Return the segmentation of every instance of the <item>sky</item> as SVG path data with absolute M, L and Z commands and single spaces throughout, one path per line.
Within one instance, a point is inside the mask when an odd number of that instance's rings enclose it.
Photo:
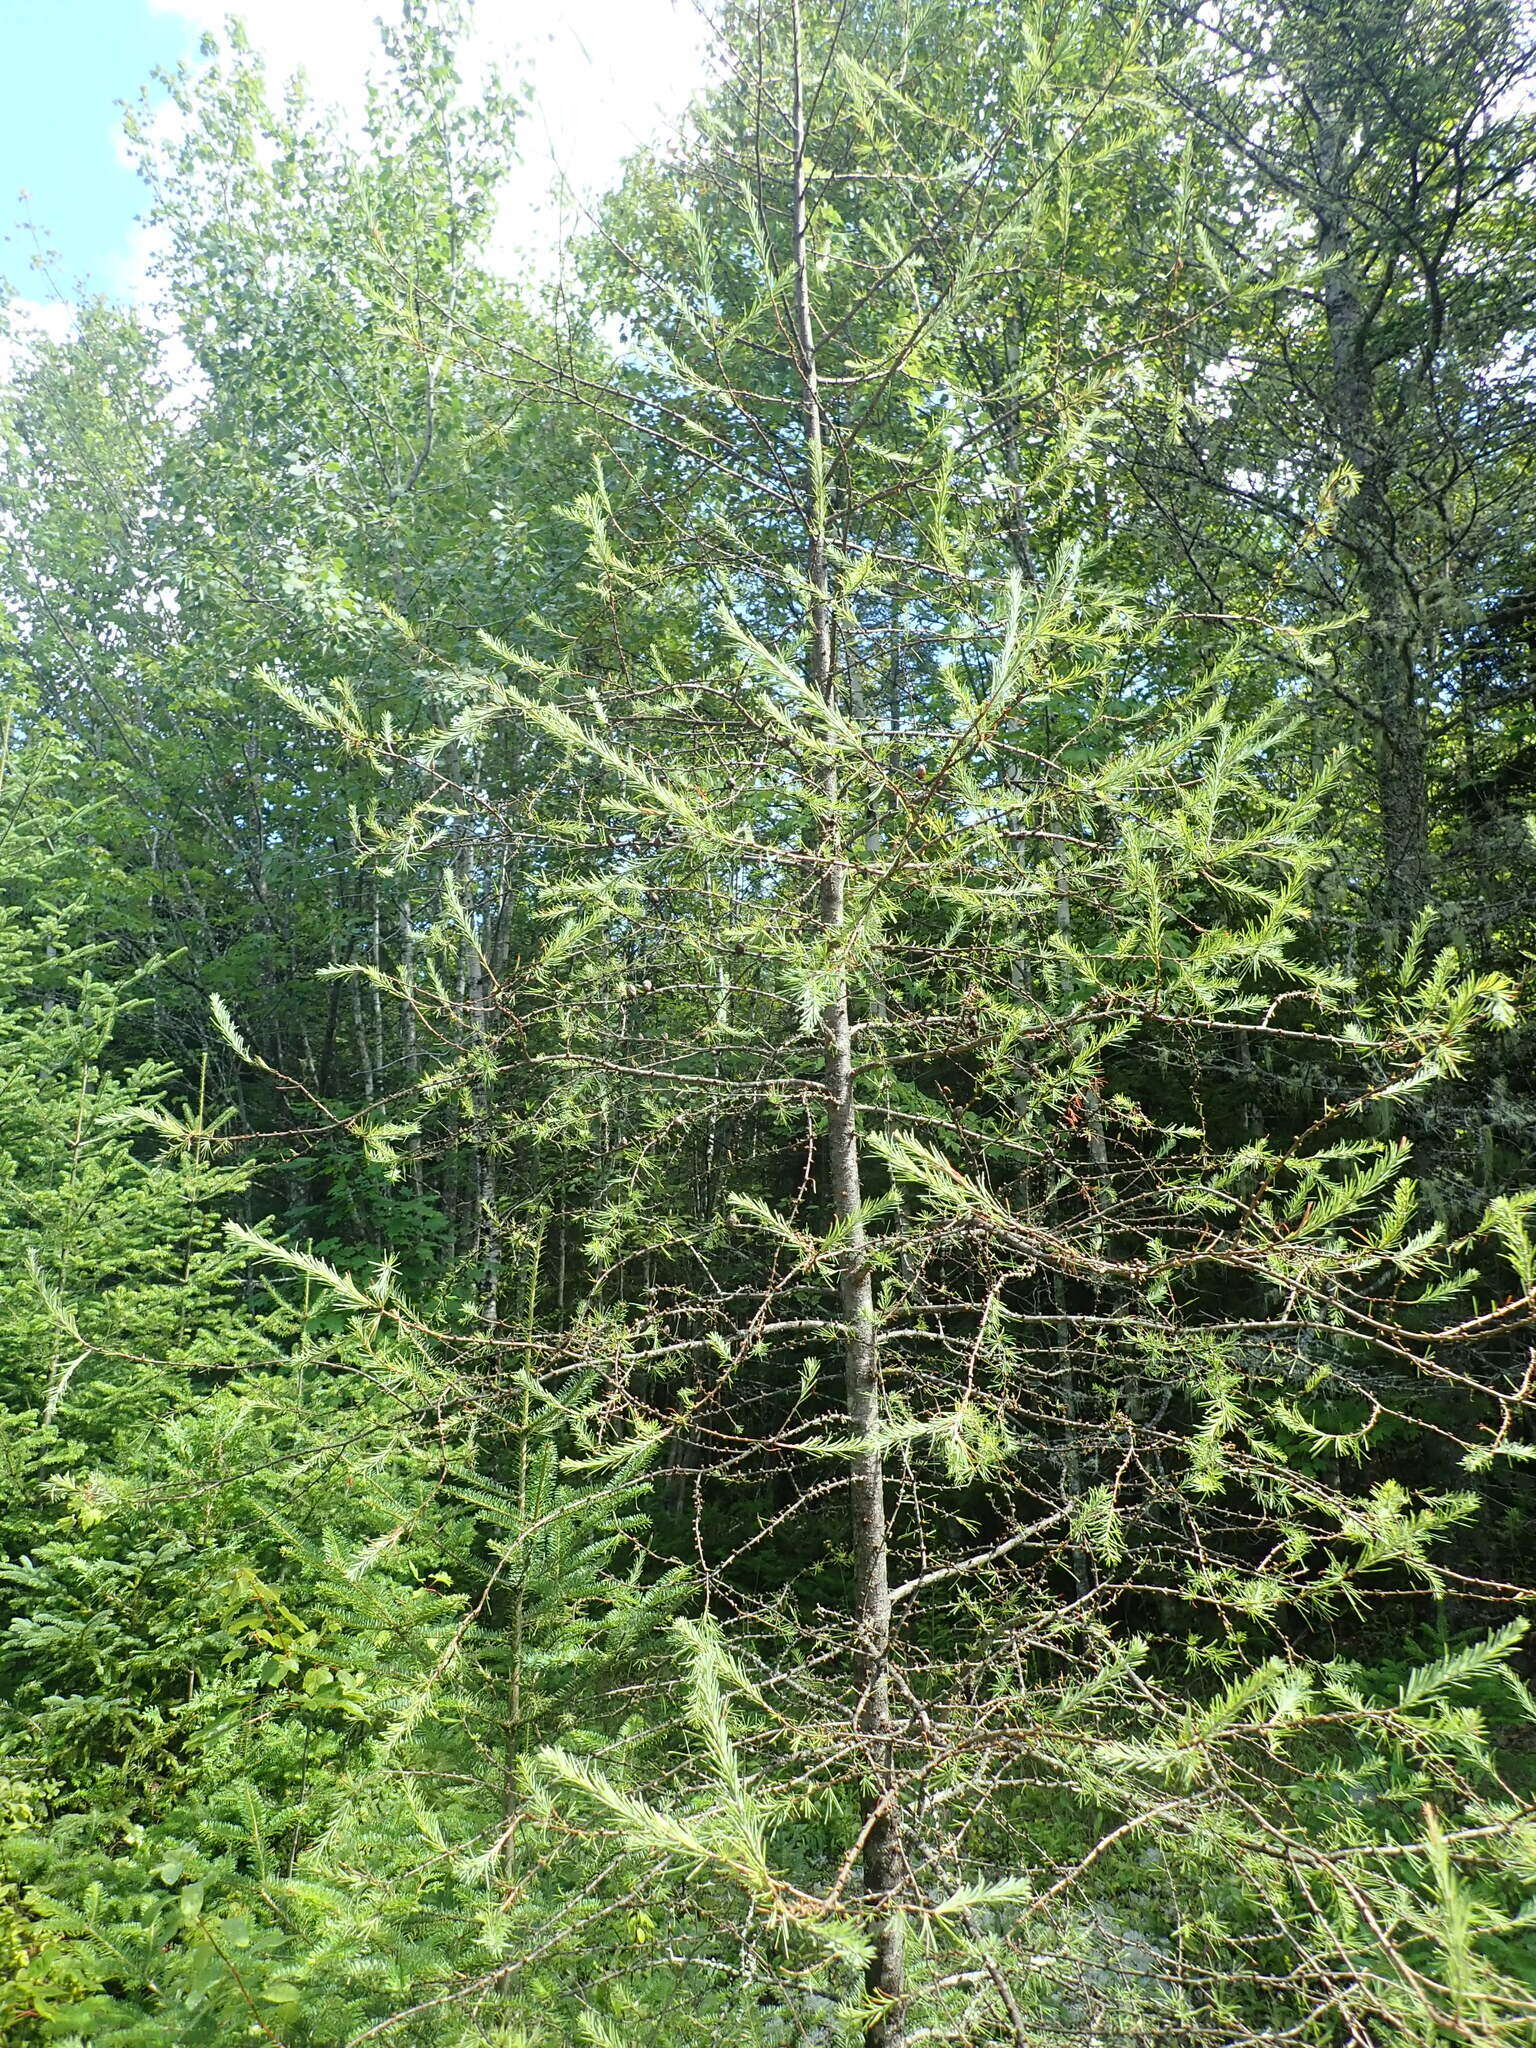
M 315 96 L 355 109 L 377 44 L 375 18 L 398 7 L 394 0 L 179 0 L 0 0 L 0 277 L 52 326 L 64 315 L 47 307 L 84 289 L 133 298 L 142 288 L 147 243 L 134 226 L 142 191 L 121 150 L 122 101 L 133 101 L 156 67 L 196 60 L 199 38 L 235 11 L 276 76 L 303 69 Z M 521 135 L 524 164 L 511 192 L 499 240 L 508 252 L 550 234 L 537 207 L 559 172 L 588 193 L 610 183 L 626 150 L 666 130 L 703 76 L 701 16 L 691 0 L 478 0 L 472 57 L 496 56 L 516 76 L 532 76 L 536 98 Z M 58 255 L 43 274 L 30 266 L 45 247 Z

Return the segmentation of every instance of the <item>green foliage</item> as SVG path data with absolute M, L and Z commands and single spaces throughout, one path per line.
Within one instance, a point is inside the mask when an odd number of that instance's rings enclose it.
M 382 1277 L 370 1293 L 312 1254 L 281 1254 L 303 1291 L 263 1297 L 219 1220 L 249 1176 L 215 1160 L 218 1119 L 167 1102 L 164 1069 L 110 1067 L 113 1027 L 132 994 L 94 974 L 69 888 L 70 787 L 46 734 L 15 736 L 6 754 L 1 1094 L 0 1363 L 7 1487 L 0 1505 L 0 1757 L 5 1758 L 7 2038 L 214 2042 L 259 2021 L 292 2039 L 335 2040 L 387 2012 L 396 1989 L 457 1957 L 456 1927 L 495 1912 L 495 1836 L 505 1833 L 506 1687 L 517 1685 L 527 1732 L 577 1730 L 594 1674 L 645 1639 L 678 1596 L 676 1577 L 638 1578 L 637 1454 L 610 1464 L 602 1485 L 560 1479 L 557 1439 L 581 1414 L 581 1395 L 525 1414 L 513 1489 L 485 1469 L 506 1457 L 505 1432 L 471 1416 L 426 1442 L 418 1419 L 455 1395 L 425 1338 L 379 1332 L 393 1289 Z M 315 1285 L 373 1318 L 335 1334 L 305 1300 Z M 397 1800 L 418 1778 L 465 1787 L 448 1801 Z M 543 1926 L 549 1905 L 533 1899 L 517 1924 Z M 266 1250 L 262 1234 L 235 1225 L 235 1239 Z M 356 1868 L 374 1873 L 365 1895 L 352 1896 Z M 423 1840 L 446 1864 L 419 1867 Z
M 360 131 L 267 81 L 237 28 L 167 85 L 177 121 L 132 128 L 159 226 L 156 289 L 190 365 L 172 386 L 151 324 L 97 303 L 66 342 L 24 348 L 1 406 L 0 800 L 0 2033 L 23 2044 L 640 2044 L 1429 2043 L 1536 2041 L 1528 1646 L 1535 1122 L 1524 1055 L 1529 597 L 1530 51 L 1502 5 L 1339 9 L 727 5 L 720 70 L 675 149 L 636 157 L 548 303 L 485 267 L 518 99 L 460 79 L 463 9 L 405 0 Z

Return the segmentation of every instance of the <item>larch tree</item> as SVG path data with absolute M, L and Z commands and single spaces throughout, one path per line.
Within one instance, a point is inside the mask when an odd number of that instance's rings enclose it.
M 665 1449 L 679 1508 L 657 1554 L 685 1553 L 711 1625 L 689 1624 L 673 1798 L 627 1776 L 625 1759 L 554 1747 L 523 1766 L 524 1796 L 547 1818 L 551 1785 L 606 1824 L 617 1851 L 691 1870 L 679 1982 L 731 1949 L 769 2032 L 853 2024 L 868 2043 L 1151 2036 L 1257 2044 L 1277 2025 L 1493 2040 L 1534 2016 L 1513 1952 L 1530 1827 L 1461 1700 L 1478 1687 L 1518 1716 L 1517 1620 L 1409 1674 L 1391 1699 L 1330 1655 L 1342 1610 L 1460 1595 L 1495 1620 L 1516 1589 L 1454 1576 L 1436 1547 L 1477 1508 L 1467 1476 L 1520 1455 L 1532 1273 L 1523 1199 L 1497 1202 L 1480 1229 L 1488 1278 L 1425 1208 L 1383 1107 L 1459 1070 L 1478 1032 L 1511 1022 L 1509 986 L 1413 939 L 1383 986 L 1356 986 L 1315 941 L 1309 907 L 1331 857 L 1322 812 L 1335 765 L 1300 774 L 1284 717 L 1236 718 L 1232 701 L 1292 696 L 1320 658 L 1316 633 L 1280 608 L 1229 623 L 1198 667 L 1167 593 L 1117 586 L 1070 545 L 1020 575 L 1017 534 L 1048 530 L 1085 466 L 1113 458 L 1075 423 L 1015 452 L 1001 521 L 996 461 L 975 459 L 954 377 L 956 338 L 999 273 L 1028 270 L 1081 173 L 1150 139 L 1157 98 L 1133 37 L 1105 75 L 1069 61 L 1089 16 L 1039 20 L 978 133 L 927 103 L 904 16 L 784 6 L 731 18 L 725 77 L 685 155 L 638 168 L 606 216 L 594 284 L 629 336 L 610 379 L 547 366 L 552 386 L 613 432 L 594 486 L 571 509 L 611 636 L 549 659 L 508 619 L 488 620 L 481 662 L 454 670 L 463 711 L 409 756 L 341 699 L 310 706 L 388 771 L 426 761 L 430 792 L 401 818 L 396 860 L 446 816 L 523 864 L 549 938 L 478 988 L 500 1056 L 486 1108 L 529 1201 L 561 1210 L 561 1287 L 535 1286 L 529 1330 L 482 1330 L 482 1371 L 584 1376 L 583 1467 Z M 522 808 L 482 799 L 461 764 L 510 725 L 542 764 Z M 1391 1470 L 1402 1441 L 1430 1444 L 1445 1482 L 1408 1487 Z M 635 489 L 651 463 L 676 480 L 672 501 Z M 631 2007 L 594 2004 L 597 2038 Z
M 143 324 L 100 309 L 22 368 L 6 401 L 1 589 L 22 756 L 67 770 L 25 814 L 1 771 L 0 1104 L 0 1396 L 17 1489 L 0 1503 L 4 1919 L 21 2040 L 631 2048 L 1194 2043 L 1226 2048 L 1536 2040 L 1521 1533 L 1527 1530 L 1534 1204 L 1506 1159 L 1446 1187 L 1474 1062 L 1517 1013 L 1498 963 L 1440 943 L 1426 808 L 1458 573 L 1518 582 L 1524 270 L 1475 260 L 1517 246 L 1519 38 L 1498 11 L 1425 22 L 1417 60 L 1386 16 L 1327 12 L 731 0 L 710 85 L 675 147 L 636 158 L 540 306 L 479 261 L 512 131 L 506 94 L 466 95 L 454 56 L 463 10 L 408 0 L 361 137 L 266 88 L 242 44 L 175 89 L 183 124 L 156 160 L 165 294 L 196 368 L 174 407 Z M 136 1012 L 57 951 L 81 939 L 106 975 L 168 951 Z M 137 1070 L 96 1010 L 181 1064 Z M 70 916 L 18 900 L 80 870 Z M 89 818 L 120 864 L 78 862 Z

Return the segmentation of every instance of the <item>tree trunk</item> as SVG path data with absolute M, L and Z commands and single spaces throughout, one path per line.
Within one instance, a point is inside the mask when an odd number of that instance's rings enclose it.
M 818 912 L 834 961 L 835 991 L 822 1011 L 827 1107 L 826 1156 L 833 1212 L 847 1232 L 839 1273 L 847 1417 L 861 1448 L 854 1455 L 850 1489 L 853 1527 L 855 1671 L 859 1692 L 856 1723 L 872 1768 L 873 1790 L 866 1809 L 862 1866 L 865 1893 L 876 1909 L 866 1987 L 881 2005 L 866 2031 L 867 2048 L 899 2048 L 905 2037 L 903 1928 L 894 1907 L 902 1876 L 901 1828 L 893 1771 L 889 1657 L 892 1611 L 886 1525 L 883 1455 L 878 1443 L 881 1414 L 878 1326 L 862 1206 L 851 1020 L 847 970 L 835 955 L 845 923 L 846 874 L 835 767 L 823 779 L 827 806 Z M 806 674 L 809 685 L 830 701 L 835 691 L 832 611 L 828 583 L 826 444 L 810 293 L 805 116 L 800 11 L 794 6 L 793 151 L 792 219 L 796 344 L 807 449 L 807 574 L 811 595 Z
M 1400 936 L 1416 919 L 1429 898 L 1427 740 L 1417 672 L 1421 628 L 1402 566 L 1397 559 L 1387 481 L 1391 463 L 1378 420 L 1374 368 L 1368 357 L 1370 327 L 1351 246 L 1344 123 L 1332 113 L 1320 123 L 1318 145 L 1321 179 L 1315 206 L 1318 252 L 1324 267 L 1324 306 L 1332 365 L 1330 400 L 1339 451 L 1360 476 L 1359 486 L 1340 523 L 1340 537 L 1355 559 L 1358 591 L 1364 607 L 1361 657 L 1364 708 L 1370 721 L 1382 836 L 1381 913 Z
M 415 939 L 411 898 L 407 896 L 401 906 L 400 917 L 401 942 L 400 975 L 404 996 L 401 1008 L 401 1039 L 404 1080 L 414 1107 L 420 1077 L 415 986 Z M 412 1190 L 417 1202 L 421 1201 L 424 1189 L 420 1131 L 412 1133 L 407 1146 Z

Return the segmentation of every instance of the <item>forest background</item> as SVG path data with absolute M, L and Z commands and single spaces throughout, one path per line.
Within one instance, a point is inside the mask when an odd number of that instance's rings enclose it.
M 483 256 L 524 117 L 515 89 L 461 78 L 462 8 L 413 0 L 387 25 L 362 127 L 269 80 L 235 26 L 166 84 L 174 118 L 129 124 L 156 229 L 153 307 L 82 301 L 62 341 L 14 328 L 0 440 L 0 2027 L 18 2044 L 666 2044 L 1536 2043 L 1536 1723 L 1529 1660 L 1536 1100 L 1524 1007 L 1535 909 L 1536 443 L 1533 24 L 1504 2 L 731 0 L 683 133 L 636 158 L 550 274 L 511 284 Z

